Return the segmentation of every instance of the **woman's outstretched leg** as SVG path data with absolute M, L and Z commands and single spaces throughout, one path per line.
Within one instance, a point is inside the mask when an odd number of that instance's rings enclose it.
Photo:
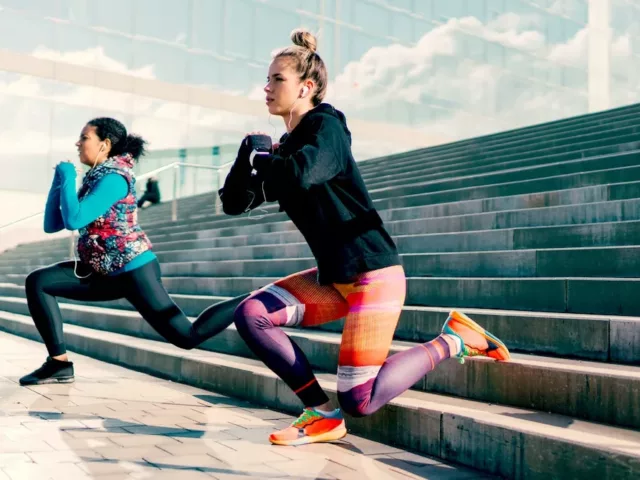
M 192 349 L 224 330 L 233 322 L 233 313 L 237 307 L 249 294 L 242 295 L 213 305 L 208 308 L 192 323 L 171 298 L 162 284 L 159 263 L 155 260 L 123 275 L 127 275 L 126 282 L 128 286 L 126 297 L 147 322 L 163 337 L 172 344 L 184 349 Z

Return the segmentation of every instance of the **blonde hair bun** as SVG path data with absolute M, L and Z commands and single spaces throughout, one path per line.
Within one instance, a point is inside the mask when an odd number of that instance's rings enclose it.
M 291 39 L 293 44 L 309 50 L 312 52 L 316 52 L 317 46 L 317 41 L 315 36 L 306 30 L 302 29 L 297 29 L 292 31 L 291 35 Z

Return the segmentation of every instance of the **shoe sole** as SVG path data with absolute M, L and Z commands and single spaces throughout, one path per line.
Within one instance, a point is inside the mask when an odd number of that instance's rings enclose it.
M 483 336 L 487 341 L 497 345 L 498 348 L 487 352 L 487 356 L 495 359 L 499 361 L 508 361 L 510 358 L 510 352 L 504 343 L 497 337 L 486 330 L 463 313 L 454 310 L 448 315 L 458 322 Z
M 343 438 L 347 435 L 347 428 L 340 428 L 319 435 L 307 436 L 293 440 L 274 440 L 269 438 L 270 442 L 275 445 L 288 446 L 296 446 L 315 443 L 327 443 L 339 440 Z
M 58 378 L 49 378 L 40 380 L 35 382 L 31 382 L 25 383 L 20 382 L 21 386 L 44 385 L 49 384 L 66 384 L 73 383 L 76 379 L 73 377 L 62 377 Z

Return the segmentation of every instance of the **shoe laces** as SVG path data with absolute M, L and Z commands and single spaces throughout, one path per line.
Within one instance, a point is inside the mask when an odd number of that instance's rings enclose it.
M 300 428 L 305 426 L 311 420 L 316 418 L 320 416 L 317 412 L 309 409 L 304 409 L 302 414 L 292 423 L 292 427 Z
M 460 364 L 464 364 L 465 360 L 465 357 L 483 356 L 487 354 L 483 351 L 463 344 L 462 350 L 456 356 Z

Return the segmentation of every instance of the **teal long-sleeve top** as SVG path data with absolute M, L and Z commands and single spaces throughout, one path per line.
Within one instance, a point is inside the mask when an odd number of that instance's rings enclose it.
M 83 199 L 79 201 L 76 190 L 76 173 L 74 165 L 66 162 L 59 164 L 56 168 L 53 181 L 47 199 L 44 218 L 44 232 L 49 233 L 54 233 L 64 229 L 76 230 L 86 226 L 107 212 L 114 204 L 127 196 L 129 187 L 125 178 L 116 173 L 105 175 Z M 155 259 L 155 254 L 149 250 L 136 257 L 119 270 L 109 275 L 115 275 L 135 269 Z

